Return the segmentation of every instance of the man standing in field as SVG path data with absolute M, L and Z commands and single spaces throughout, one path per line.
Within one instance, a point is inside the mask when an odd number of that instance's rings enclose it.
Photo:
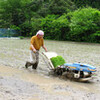
M 32 65 L 32 68 L 35 69 L 36 69 L 39 62 L 39 51 L 41 47 L 47 52 L 47 49 L 44 44 L 44 38 L 43 40 L 44 32 L 41 30 L 39 30 L 36 35 L 31 38 L 30 52 L 30 62 L 27 61 L 25 65 L 26 69 L 27 68 Z

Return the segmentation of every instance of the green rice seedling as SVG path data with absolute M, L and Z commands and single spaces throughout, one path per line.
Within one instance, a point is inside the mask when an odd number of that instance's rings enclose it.
M 52 63 L 55 68 L 59 66 L 64 64 L 65 63 L 66 63 L 63 57 L 61 56 L 55 56 L 57 57 L 52 57 L 51 60 Z

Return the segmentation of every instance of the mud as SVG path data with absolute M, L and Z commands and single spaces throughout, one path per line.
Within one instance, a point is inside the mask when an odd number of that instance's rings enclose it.
M 53 41 L 45 40 L 45 43 L 48 49 L 48 51 L 53 51 L 58 53 L 56 54 L 63 56 L 67 63 L 79 62 L 84 63 L 90 64 L 96 67 L 97 69 L 96 76 L 95 74 L 94 79 L 86 83 L 71 81 L 70 80 L 65 78 L 66 77 L 57 77 L 50 75 L 49 76 L 49 71 L 50 71 L 44 62 L 41 56 L 40 57 L 40 62 L 38 67 L 37 70 L 32 70 L 31 67 L 29 69 L 25 69 L 24 65 L 27 60 L 29 60 L 29 45 L 30 41 L 29 39 L 21 40 L 15 40 L 1 39 L 0 42 L 0 100 L 67 100 L 94 100 L 99 100 L 100 96 L 100 70 L 100 65 L 99 61 L 100 57 L 100 44 L 88 43 L 67 42 L 59 41 Z M 41 49 L 42 53 L 43 49 Z

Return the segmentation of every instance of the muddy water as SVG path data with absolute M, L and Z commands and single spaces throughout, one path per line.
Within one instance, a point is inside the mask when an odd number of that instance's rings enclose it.
M 99 97 L 100 91 L 100 73 L 99 75 L 100 69 L 100 65 L 99 61 L 100 57 L 100 44 L 83 43 L 71 42 L 51 41 L 45 40 L 45 44 L 48 49 L 48 51 L 53 51 L 58 53 L 56 54 L 63 56 L 67 63 L 68 62 L 69 63 L 78 62 L 90 64 L 96 67 L 97 69 L 97 71 L 94 79 L 87 83 L 83 83 L 71 81 L 67 79 L 60 77 L 55 77 L 48 74 L 50 70 L 48 68 L 44 62 L 41 56 L 40 57 L 40 61 L 37 71 L 33 70 L 30 68 L 26 70 L 24 67 L 25 62 L 29 59 L 29 46 L 30 40 L 10 40 L 4 39 L 6 40 L 0 40 L 0 98 L 1 96 L 0 100 L 66 100 L 66 98 L 69 100 L 79 100 L 77 99 L 84 100 L 99 100 L 100 96 Z M 43 50 L 44 49 L 41 49 L 41 53 Z M 6 65 L 8 66 L 3 66 Z

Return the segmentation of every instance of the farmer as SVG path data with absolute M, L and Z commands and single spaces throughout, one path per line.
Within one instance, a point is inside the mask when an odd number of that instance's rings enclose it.
M 44 34 L 45 33 L 41 30 L 39 30 L 34 37 L 33 35 L 31 39 L 30 52 L 30 62 L 27 61 L 25 65 L 26 69 L 27 68 L 32 65 L 32 68 L 35 69 L 36 69 L 39 62 L 39 52 L 41 45 L 43 49 L 47 52 L 47 48 L 45 47 L 43 38 Z

